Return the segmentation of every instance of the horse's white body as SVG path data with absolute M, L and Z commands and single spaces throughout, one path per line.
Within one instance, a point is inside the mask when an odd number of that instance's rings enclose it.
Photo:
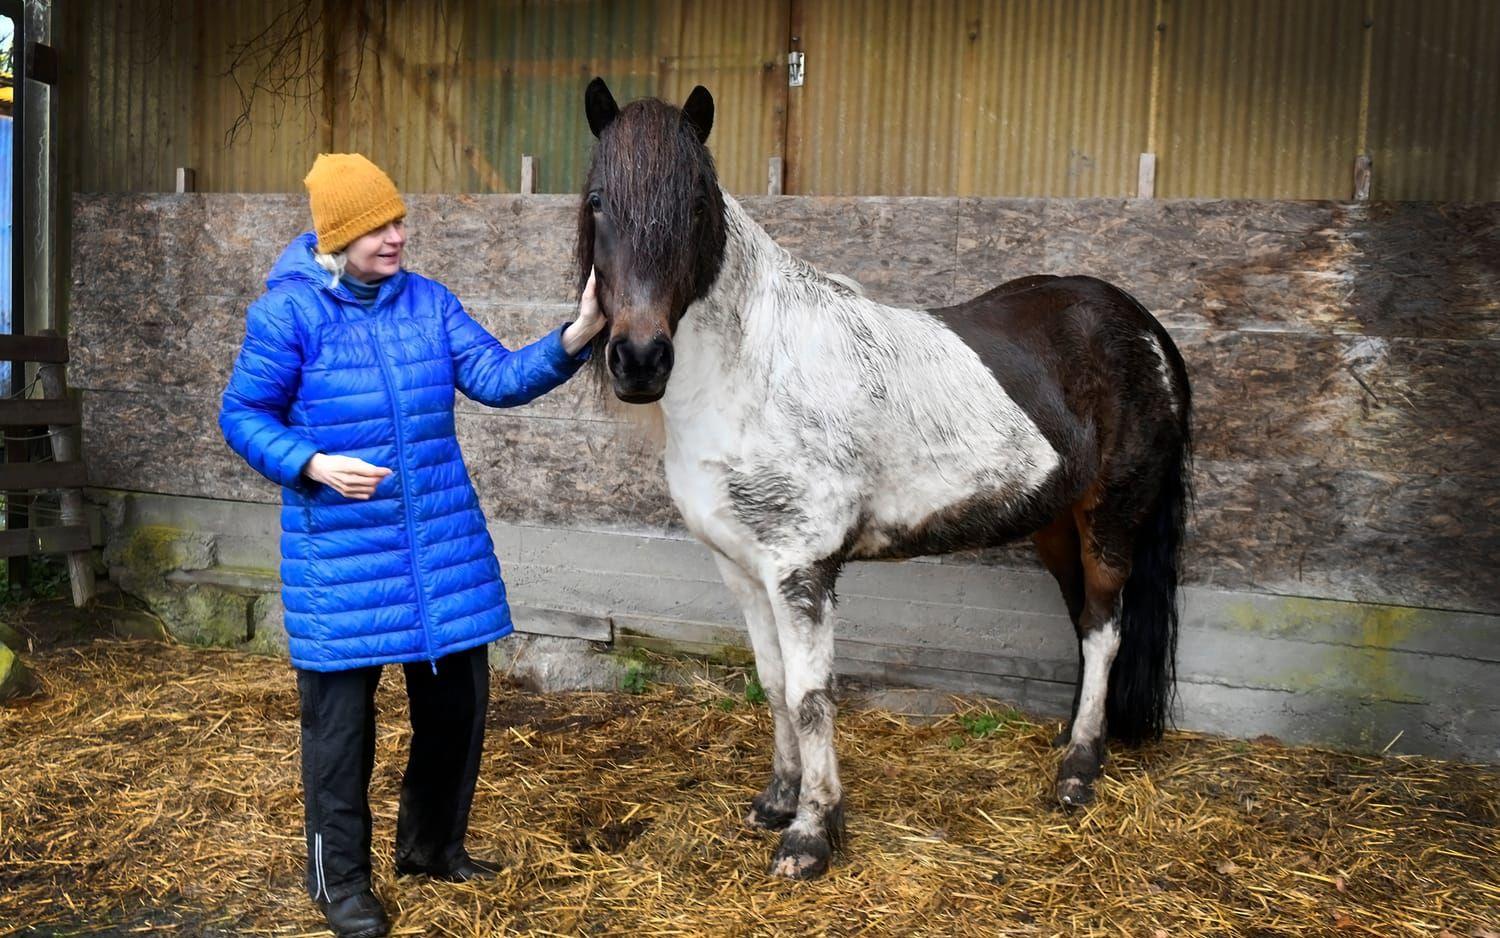
M 928 312 L 879 305 L 816 271 L 781 248 L 726 194 L 727 243 L 723 268 L 711 294 L 689 308 L 674 338 L 677 362 L 661 404 L 666 431 L 665 468 L 672 496 L 695 536 L 769 582 L 841 550 L 843 537 L 863 517 L 855 556 L 878 556 L 886 546 L 879 531 L 906 527 L 983 491 L 1032 493 L 1058 468 L 1059 455 L 971 348 Z M 729 472 L 752 473 L 761 466 L 772 466 L 807 487 L 807 524 L 795 541 L 771 544 L 734 516 L 724 478 Z
M 829 557 L 880 557 L 892 535 L 977 496 L 1022 499 L 1035 493 L 1058 467 L 1060 456 L 971 348 L 929 312 L 883 306 L 814 271 L 774 243 L 731 197 L 725 196 L 727 240 L 723 265 L 711 293 L 688 308 L 674 337 L 676 364 L 661 403 L 665 434 L 664 466 L 671 495 L 689 529 L 711 549 L 727 584 L 742 604 L 776 726 L 775 779 L 799 789 L 791 833 L 819 836 L 835 823 L 841 792 L 832 742 L 832 592 L 803 594 L 787 585 Z M 746 514 L 746 498 L 732 495 L 738 486 L 770 504 L 764 518 Z M 777 872 L 795 876 L 813 857 L 778 856 Z

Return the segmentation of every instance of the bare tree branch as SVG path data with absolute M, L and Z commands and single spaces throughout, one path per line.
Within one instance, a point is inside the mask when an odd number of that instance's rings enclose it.
M 239 110 L 225 135 L 226 145 L 232 145 L 242 133 L 254 133 L 256 106 L 268 98 L 272 105 L 271 127 L 280 127 L 290 107 L 301 105 L 314 118 L 320 101 L 336 90 L 326 86 L 325 61 L 340 56 L 346 51 L 329 45 L 330 36 L 337 36 L 331 17 L 347 17 L 355 28 L 354 45 L 351 50 L 353 79 L 349 89 L 351 98 L 360 85 L 369 30 L 366 8 L 372 6 L 383 12 L 389 0 L 322 0 L 318 2 L 291 0 L 258 34 L 229 46 L 230 60 L 223 75 L 233 81 L 239 100 Z

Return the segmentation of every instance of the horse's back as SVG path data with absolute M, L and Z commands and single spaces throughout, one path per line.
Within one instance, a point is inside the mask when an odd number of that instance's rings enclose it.
M 1133 448 L 1139 437 L 1169 436 L 1181 430 L 1189 399 L 1186 370 L 1179 352 L 1160 323 L 1133 296 L 1106 281 L 1086 276 L 1035 275 L 1011 280 L 965 302 L 928 311 L 963 340 L 981 359 L 1010 396 L 1022 404 L 1044 431 L 1058 436 L 1061 423 L 1089 429 L 1085 436 L 1098 444 L 1097 458 L 1106 461 L 1117 447 Z

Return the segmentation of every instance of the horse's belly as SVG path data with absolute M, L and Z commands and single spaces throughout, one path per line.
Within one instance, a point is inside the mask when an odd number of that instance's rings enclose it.
M 1059 483 L 1062 458 L 1038 435 L 1028 440 L 985 440 L 983 445 L 945 450 L 924 447 L 884 459 L 879 481 L 871 484 L 865 496 L 861 527 L 853 540 L 853 555 L 862 559 L 894 559 L 997 546 L 1039 529 L 1065 507 L 1066 495 Z

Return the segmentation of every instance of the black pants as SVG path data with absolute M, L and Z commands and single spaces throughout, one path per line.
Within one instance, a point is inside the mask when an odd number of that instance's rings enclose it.
M 370 887 L 372 824 L 367 795 L 375 755 L 375 694 L 382 671 L 379 666 L 334 672 L 296 671 L 301 704 L 302 764 L 308 857 L 307 888 L 314 899 L 336 901 Z M 436 670 L 426 661 L 403 665 L 413 733 L 400 799 L 396 839 L 396 862 L 442 868 L 464 855 L 463 845 L 478 774 L 489 689 L 489 671 L 485 646 L 437 659 Z

